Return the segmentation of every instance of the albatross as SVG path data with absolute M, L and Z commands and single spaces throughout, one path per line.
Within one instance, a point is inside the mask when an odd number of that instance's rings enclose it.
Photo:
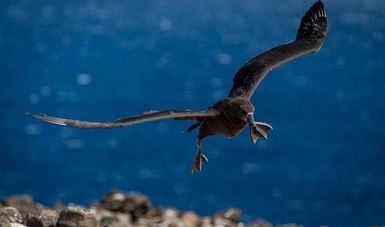
M 306 55 L 317 52 L 322 46 L 325 37 L 327 33 L 327 24 L 326 11 L 324 5 L 321 1 L 316 1 L 309 9 L 302 18 L 300 24 L 295 40 L 291 42 L 277 46 L 253 58 L 244 64 L 236 73 L 233 79 L 233 85 L 227 97 L 217 102 L 203 111 L 197 112 L 189 110 L 172 110 L 152 111 L 131 117 L 127 117 L 107 122 L 95 122 L 53 117 L 43 114 L 27 114 L 39 120 L 58 125 L 86 129 L 101 128 L 105 129 L 114 128 L 125 127 L 146 122 L 167 119 L 184 120 L 192 120 L 196 122 L 187 129 L 187 133 L 199 127 L 199 131 L 197 137 L 197 149 L 190 169 L 191 173 L 200 172 L 202 168 L 202 164 L 209 161 L 202 151 L 201 145 L 203 138 L 215 135 L 222 135 L 228 138 L 232 138 L 237 135 L 248 125 L 250 137 L 253 143 L 256 143 L 259 138 L 268 139 L 267 132 L 273 128 L 268 123 L 254 122 L 254 107 L 250 100 L 255 90 L 266 75 L 273 69 L 282 64 L 300 57 Z

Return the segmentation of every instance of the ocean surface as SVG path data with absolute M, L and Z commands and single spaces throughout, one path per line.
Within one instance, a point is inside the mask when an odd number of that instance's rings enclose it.
M 144 193 L 149 196 L 154 205 L 174 206 L 183 210 L 195 210 L 201 215 L 211 215 L 217 210 L 229 207 L 238 207 L 243 210 L 243 221 L 263 218 L 276 223 L 298 222 L 310 226 L 325 224 L 336 226 L 366 226 L 385 222 L 385 0 L 325 0 L 329 23 L 329 31 L 323 47 L 317 54 L 304 57 L 273 70 L 260 85 L 251 99 L 256 109 L 255 120 L 270 123 L 274 128 L 269 134 L 269 140 L 252 144 L 246 129 L 234 139 L 226 139 L 220 136 L 206 138 L 203 142 L 203 149 L 209 160 L 200 174 L 189 175 L 189 170 L 196 148 L 196 131 L 188 134 L 183 132 L 192 122 L 166 120 L 112 130 L 86 130 L 66 128 L 36 121 L 26 116 L 24 112 L 45 113 L 55 116 L 86 120 L 107 121 L 152 110 L 173 109 L 203 110 L 228 94 L 234 74 L 242 64 L 252 57 L 274 46 L 294 39 L 301 17 L 314 1 L 307 0 L 177 1 L 104 0 L 82 1 L 0 0 L 0 196 L 27 193 L 43 204 L 51 205 L 58 201 L 91 204 L 111 188 Z

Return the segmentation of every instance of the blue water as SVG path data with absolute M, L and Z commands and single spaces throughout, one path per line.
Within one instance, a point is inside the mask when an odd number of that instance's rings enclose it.
M 190 175 L 188 170 L 196 149 L 195 132 L 188 134 L 182 133 L 191 123 L 168 120 L 112 130 L 84 130 L 65 128 L 36 121 L 25 116 L 24 112 L 43 112 L 51 115 L 89 120 L 109 120 L 156 109 L 185 109 L 202 110 L 228 94 L 234 72 L 248 59 L 271 47 L 294 38 L 300 18 L 312 2 L 307 0 L 181 1 L 125 1 L 121 0 L 71 1 L 53 1 L 1 0 L 0 5 L 0 196 L 29 192 L 39 202 L 50 206 L 57 201 L 90 204 L 111 188 L 138 191 L 149 195 L 154 205 L 169 205 L 185 210 L 197 210 L 200 215 L 210 215 L 217 210 L 228 207 L 240 207 L 243 211 L 245 221 L 263 217 L 275 223 L 299 222 L 306 225 L 363 226 L 385 223 L 385 2 L 377 0 L 356 0 L 326 1 L 329 23 L 329 33 L 320 53 L 299 59 L 276 69 L 267 76 L 252 98 L 256 108 L 256 120 L 270 123 L 275 129 L 269 133 L 270 139 L 253 146 L 246 130 L 231 141 L 221 137 L 211 137 L 203 140 L 203 148 L 209 160 L 200 174 Z

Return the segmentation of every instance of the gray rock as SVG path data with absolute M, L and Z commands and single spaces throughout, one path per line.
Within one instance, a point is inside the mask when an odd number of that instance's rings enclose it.
M 60 214 L 57 223 L 57 227 L 94 227 L 99 226 L 97 220 L 95 216 L 95 212 L 91 210 L 80 207 L 66 207 Z
M 103 209 L 97 209 L 96 212 L 96 217 L 99 222 L 101 227 L 128 227 L 132 226 L 131 221 L 131 217 L 129 214 L 123 213 L 118 213 Z
M 204 227 L 211 227 L 213 226 L 211 222 L 211 218 L 209 217 L 203 217 L 201 220 L 201 225 L 199 226 Z
M 242 213 L 240 209 L 236 208 L 229 208 L 220 211 L 213 215 L 213 221 L 215 222 L 216 219 L 224 219 L 230 221 L 234 223 L 238 223 L 240 221 L 241 215 Z
M 269 222 L 265 220 L 260 219 L 258 220 L 257 220 L 253 222 L 246 224 L 246 227 L 272 227 L 273 225 Z
M 43 209 L 38 216 L 32 216 L 27 219 L 27 226 L 30 227 L 55 227 L 56 223 L 58 219 L 58 212 L 55 210 Z
M 9 220 L 8 215 L 4 214 L 0 214 L 0 226 L 3 227 L 11 227 L 11 222 Z
M 23 223 L 23 218 L 19 211 L 16 208 L 12 207 L 1 207 L 0 210 L 0 214 L 6 215 L 10 223 Z

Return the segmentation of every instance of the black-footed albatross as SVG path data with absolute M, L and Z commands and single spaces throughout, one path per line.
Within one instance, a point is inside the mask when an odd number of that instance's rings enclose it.
M 146 112 L 136 116 L 124 118 L 108 122 L 92 122 L 61 118 L 51 117 L 44 114 L 27 114 L 37 119 L 54 124 L 78 128 L 113 128 L 124 127 L 146 122 L 165 119 L 188 120 L 194 120 L 197 122 L 186 129 L 188 133 L 199 126 L 199 132 L 197 138 L 197 150 L 191 168 L 191 173 L 198 172 L 202 170 L 202 164 L 208 160 L 201 150 L 201 142 L 204 137 L 215 135 L 223 135 L 229 138 L 233 137 L 240 133 L 247 124 L 249 127 L 249 131 L 252 142 L 255 144 L 258 138 L 262 138 L 267 139 L 267 132 L 272 128 L 269 124 L 260 122 L 254 122 L 254 107 L 250 101 L 252 95 L 259 84 L 267 74 L 274 68 L 284 63 L 302 56 L 316 52 L 320 49 L 327 33 L 327 22 L 326 13 L 324 5 L 321 1 L 317 1 L 310 8 L 302 18 L 295 40 L 289 43 L 277 46 L 253 58 L 243 65 L 235 75 L 233 81 L 233 85 L 227 97 L 217 102 L 206 110 L 199 112 L 195 112 L 188 110 L 170 110 Z

